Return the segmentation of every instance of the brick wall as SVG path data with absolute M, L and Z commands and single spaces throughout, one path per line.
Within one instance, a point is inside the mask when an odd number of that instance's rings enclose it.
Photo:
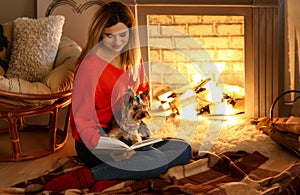
M 151 80 L 168 85 L 169 87 L 176 88 L 193 81 L 195 77 L 210 78 L 218 82 L 244 87 L 245 83 L 244 64 L 244 16 L 213 16 L 179 15 L 149 15 L 147 19 L 150 26 L 149 31 L 150 57 L 149 55 L 151 70 Z

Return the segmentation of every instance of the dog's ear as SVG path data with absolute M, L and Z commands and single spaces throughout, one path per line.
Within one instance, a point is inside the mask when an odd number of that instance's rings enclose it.
M 126 94 L 125 92 L 124 99 L 124 103 L 125 105 L 129 105 L 132 104 L 134 97 L 134 92 L 130 87 L 127 92 Z
M 129 102 L 130 100 L 130 96 L 127 92 L 124 96 L 124 103 L 126 106 Z
M 149 99 L 147 97 L 149 93 L 149 89 L 146 90 L 140 94 L 141 99 L 145 101 Z
M 134 96 L 132 94 L 129 98 L 129 105 L 132 105 L 134 100 Z

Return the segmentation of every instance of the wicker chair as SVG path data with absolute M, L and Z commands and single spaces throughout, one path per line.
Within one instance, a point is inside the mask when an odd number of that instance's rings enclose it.
M 81 47 L 68 37 L 62 36 L 60 41 L 53 68 L 43 81 L 34 83 L 26 82 L 26 86 L 30 89 L 25 92 L 20 89 L 14 91 L 0 89 L 0 161 L 18 161 L 39 158 L 48 155 L 57 151 L 63 147 L 67 141 L 69 124 L 69 112 L 71 100 L 76 58 L 81 54 Z M 14 86 L 21 87 L 25 85 L 21 79 L 8 80 L 2 76 L 0 80 L 0 84 L 4 82 L 15 82 Z M 42 86 L 45 90 L 45 88 L 49 89 L 50 93 L 30 93 L 30 91 Z M 44 142 L 45 137 L 50 143 Z M 38 143 L 47 147 L 41 147 Z M 47 122 L 42 122 L 45 118 Z M 63 124 L 60 128 L 58 124 Z M 29 143 L 33 146 L 28 147 Z M 34 151 L 30 149 L 35 148 Z

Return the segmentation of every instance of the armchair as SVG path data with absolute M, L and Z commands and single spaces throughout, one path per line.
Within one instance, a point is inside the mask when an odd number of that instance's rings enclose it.
M 40 81 L 32 81 L 17 77 L 6 76 L 8 69 L 4 66 L 0 67 L 0 144 L 0 161 L 17 161 L 38 158 L 48 155 L 62 148 L 65 144 L 68 136 L 69 120 L 69 115 L 75 67 L 76 60 L 81 52 L 81 47 L 68 37 L 61 35 L 59 39 L 58 45 L 53 63 L 53 67 Z M 8 65 L 14 48 L 12 45 L 15 37 L 15 28 L 13 23 L 7 23 L 3 25 L 3 31 L 8 43 L 2 53 L 0 47 L 0 56 L 1 62 L 7 62 L 6 65 Z M 39 138 L 41 133 L 43 138 L 47 137 L 48 143 L 41 143 L 46 147 L 42 147 L 37 144 L 45 141 Z M 63 121 L 63 127 L 59 127 L 59 121 Z

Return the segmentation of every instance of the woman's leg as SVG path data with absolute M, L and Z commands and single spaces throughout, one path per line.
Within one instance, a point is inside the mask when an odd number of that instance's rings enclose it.
M 168 166 L 168 158 L 160 151 L 154 148 L 150 147 L 145 148 L 142 150 L 137 150 L 129 159 L 125 159 L 120 161 L 114 161 L 106 155 L 96 157 L 84 144 L 85 143 L 75 142 L 75 146 L 78 156 L 87 167 L 91 168 L 95 180 L 100 180 L 123 179 L 141 179 L 159 176 L 161 174 L 167 170 Z
M 192 149 L 190 145 L 185 141 L 180 139 L 172 138 L 168 139 L 165 140 L 165 141 L 154 144 L 153 147 L 156 148 L 166 155 L 166 156 L 168 159 L 168 166 L 169 168 L 174 166 L 183 165 L 187 163 L 188 163 L 192 156 Z
M 49 190 L 57 193 L 70 188 L 88 188 L 94 184 L 95 180 L 113 180 L 117 183 L 117 179 L 143 179 L 156 177 L 165 172 L 169 168 L 173 166 L 186 164 L 191 159 L 191 147 L 184 141 L 176 139 L 168 139 L 161 143 L 154 144 L 153 147 L 146 148 L 146 151 L 141 150 L 137 151 L 130 159 L 114 162 L 107 164 L 91 153 L 89 149 L 87 149 L 83 143 L 76 143 L 76 150 L 80 159 L 90 168 L 83 168 L 75 170 L 52 180 L 46 184 L 44 190 Z M 102 186 L 111 186 L 111 181 L 108 184 L 104 181 L 99 181 L 102 182 Z
M 134 151 L 135 152 L 129 159 L 125 159 L 120 161 L 112 161 L 106 162 L 92 168 L 91 169 L 93 175 L 96 180 L 100 180 L 123 179 L 129 179 L 136 180 L 157 177 L 168 169 L 168 158 L 160 151 L 154 148 L 150 147 L 146 150 L 142 150 Z
M 91 151 L 86 148 L 84 144 L 79 143 L 76 148 L 78 155 L 88 167 L 90 167 L 93 174 L 95 180 L 127 179 L 142 179 L 156 177 L 165 172 L 169 168 L 174 166 L 186 164 L 190 160 L 192 155 L 192 151 L 190 145 L 184 141 L 179 139 L 166 139 L 165 141 L 158 143 L 154 144 L 153 147 L 148 147 L 141 150 L 135 151 L 135 154 L 128 159 L 117 161 L 108 160 L 105 156 L 99 158 L 93 155 Z

